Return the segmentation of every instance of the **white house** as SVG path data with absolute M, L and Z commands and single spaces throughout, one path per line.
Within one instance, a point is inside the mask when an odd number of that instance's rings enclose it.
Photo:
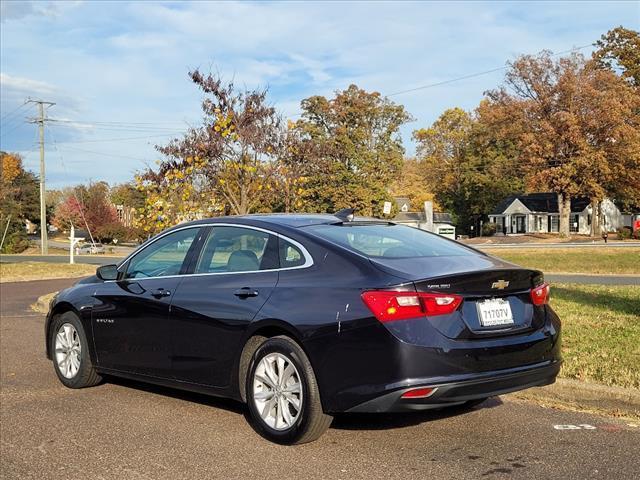
M 425 202 L 423 211 L 415 212 L 411 212 L 410 202 L 408 198 L 404 197 L 396 197 L 395 199 L 398 211 L 392 222 L 415 227 L 425 230 L 433 232 L 452 239 L 456 239 L 455 225 L 449 213 L 433 212 L 433 202 Z
M 496 233 L 509 234 L 538 233 L 551 233 L 559 231 L 559 214 L 557 193 L 533 193 L 524 195 L 511 195 L 500 202 L 489 216 L 489 221 L 496 224 Z M 571 198 L 570 232 L 580 234 L 590 234 L 592 210 L 589 199 L 585 197 Z M 609 199 L 604 199 L 601 203 L 601 228 L 612 232 L 624 226 L 624 219 L 618 207 Z

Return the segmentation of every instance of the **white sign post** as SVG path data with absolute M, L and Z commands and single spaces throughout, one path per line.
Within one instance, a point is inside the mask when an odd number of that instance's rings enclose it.
M 74 259 L 74 255 L 75 247 L 77 243 L 84 239 L 84 237 L 80 237 L 76 238 L 75 235 L 75 229 L 73 224 L 71 224 L 69 240 L 70 240 L 70 259 L 69 264 L 74 264 L 75 263 Z

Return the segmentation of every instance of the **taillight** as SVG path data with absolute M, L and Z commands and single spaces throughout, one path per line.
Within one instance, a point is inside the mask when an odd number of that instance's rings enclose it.
M 462 301 L 462 297 L 458 295 L 409 292 L 381 291 L 367 291 L 362 293 L 362 299 L 378 320 L 382 322 L 388 322 L 407 319 L 447 314 L 453 313 L 459 306 Z
M 546 304 L 548 302 L 550 290 L 550 286 L 548 283 L 544 283 L 537 287 L 536 287 L 531 290 L 531 300 L 534 305 L 539 306 Z
M 409 398 L 411 399 L 426 398 L 432 395 L 438 388 L 434 388 L 424 387 L 422 388 L 418 388 L 410 390 L 402 394 L 400 398 Z

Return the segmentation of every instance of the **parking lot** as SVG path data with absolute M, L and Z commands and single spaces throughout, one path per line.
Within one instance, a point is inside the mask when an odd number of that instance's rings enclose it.
M 631 421 L 552 409 L 508 399 L 492 399 L 470 411 L 429 412 L 410 415 L 361 416 L 347 415 L 337 418 L 329 431 L 315 443 L 292 447 L 275 446 L 259 437 L 244 420 L 245 408 L 233 402 L 115 379 L 91 389 L 67 390 L 56 379 L 51 363 L 44 357 L 43 316 L 28 309 L 38 296 L 71 285 L 71 280 L 46 281 L 2 284 L 0 321 L 1 389 L 0 396 L 1 478 L 121 478 L 125 479 L 196 478 L 459 478 L 633 478 L 640 469 L 640 427 Z

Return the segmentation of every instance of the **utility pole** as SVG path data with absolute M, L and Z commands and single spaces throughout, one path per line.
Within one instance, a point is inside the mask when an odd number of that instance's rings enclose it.
M 56 103 L 29 99 L 27 103 L 36 103 L 38 107 L 39 118 L 33 122 L 39 124 L 40 161 L 40 224 L 41 246 L 41 254 L 46 255 L 48 254 L 48 232 L 46 215 L 45 188 L 45 160 L 44 137 L 44 124 L 45 120 L 44 113 L 44 105 L 52 106 Z

